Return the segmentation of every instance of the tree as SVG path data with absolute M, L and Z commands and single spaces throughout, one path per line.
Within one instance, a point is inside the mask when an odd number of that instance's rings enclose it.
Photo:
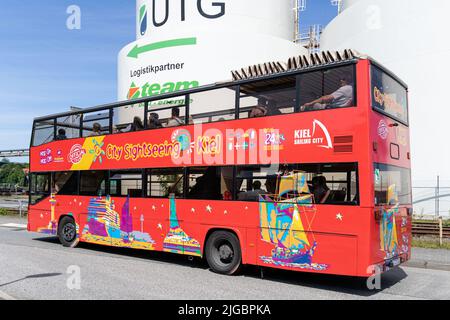
M 23 164 L 4 162 L 2 159 L 1 164 L 2 164 L 0 168 L 0 183 L 7 184 L 19 185 L 23 185 L 25 180 L 25 174 L 23 169 L 27 168 L 29 164 Z

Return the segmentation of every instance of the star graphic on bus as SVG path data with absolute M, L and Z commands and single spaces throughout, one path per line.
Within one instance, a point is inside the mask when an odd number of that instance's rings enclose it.
M 206 210 L 207 212 L 211 213 L 212 211 L 212 207 L 209 205 L 207 205 Z

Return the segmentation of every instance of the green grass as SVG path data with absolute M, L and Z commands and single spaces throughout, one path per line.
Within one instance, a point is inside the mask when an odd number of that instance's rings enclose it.
M 412 245 L 413 247 L 431 249 L 445 249 L 450 250 L 450 241 L 446 240 L 444 240 L 442 246 L 439 243 L 439 239 L 427 239 L 413 238 Z
M 12 210 L 5 208 L 0 208 L 0 216 L 17 216 L 19 215 L 19 211 L 17 210 Z M 27 213 L 24 209 L 22 212 L 22 216 L 26 216 Z

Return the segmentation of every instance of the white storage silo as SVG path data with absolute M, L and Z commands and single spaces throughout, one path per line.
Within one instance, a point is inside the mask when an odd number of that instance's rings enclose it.
M 322 50 L 352 48 L 371 56 L 390 69 L 409 85 L 410 124 L 411 130 L 413 177 L 413 187 L 434 185 L 437 173 L 450 186 L 450 145 L 447 140 L 450 135 L 448 95 L 447 77 L 450 72 L 450 67 L 447 61 L 450 51 L 450 45 L 446 40 L 450 24 L 447 15 L 450 10 L 450 2 L 439 0 L 343 0 L 342 11 L 325 29 L 321 40 Z M 449 211 L 449 205 L 444 209 L 442 204 L 440 210 Z
M 306 53 L 305 49 L 293 42 L 295 28 L 294 23 L 294 5 L 292 0 L 228 0 L 224 1 L 200 0 L 191 1 L 179 0 L 137 0 L 137 40 L 123 48 L 119 54 L 118 71 L 118 100 L 144 97 L 177 89 L 210 84 L 220 81 L 231 79 L 231 70 L 246 66 L 264 62 L 286 60 L 288 57 Z M 124 110 L 120 116 L 123 122 L 132 121 L 132 111 Z

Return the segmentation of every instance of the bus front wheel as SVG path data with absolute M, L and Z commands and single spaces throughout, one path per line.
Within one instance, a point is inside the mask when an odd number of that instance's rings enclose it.
M 235 234 L 225 231 L 216 231 L 210 235 L 207 241 L 205 251 L 207 263 L 213 271 L 220 274 L 231 275 L 236 274 L 240 269 L 242 260 L 241 255 L 241 250 L 239 240 Z
M 78 244 L 79 240 L 77 235 L 76 224 L 73 218 L 68 216 L 62 218 L 58 226 L 58 237 L 61 243 L 64 247 L 74 247 Z

